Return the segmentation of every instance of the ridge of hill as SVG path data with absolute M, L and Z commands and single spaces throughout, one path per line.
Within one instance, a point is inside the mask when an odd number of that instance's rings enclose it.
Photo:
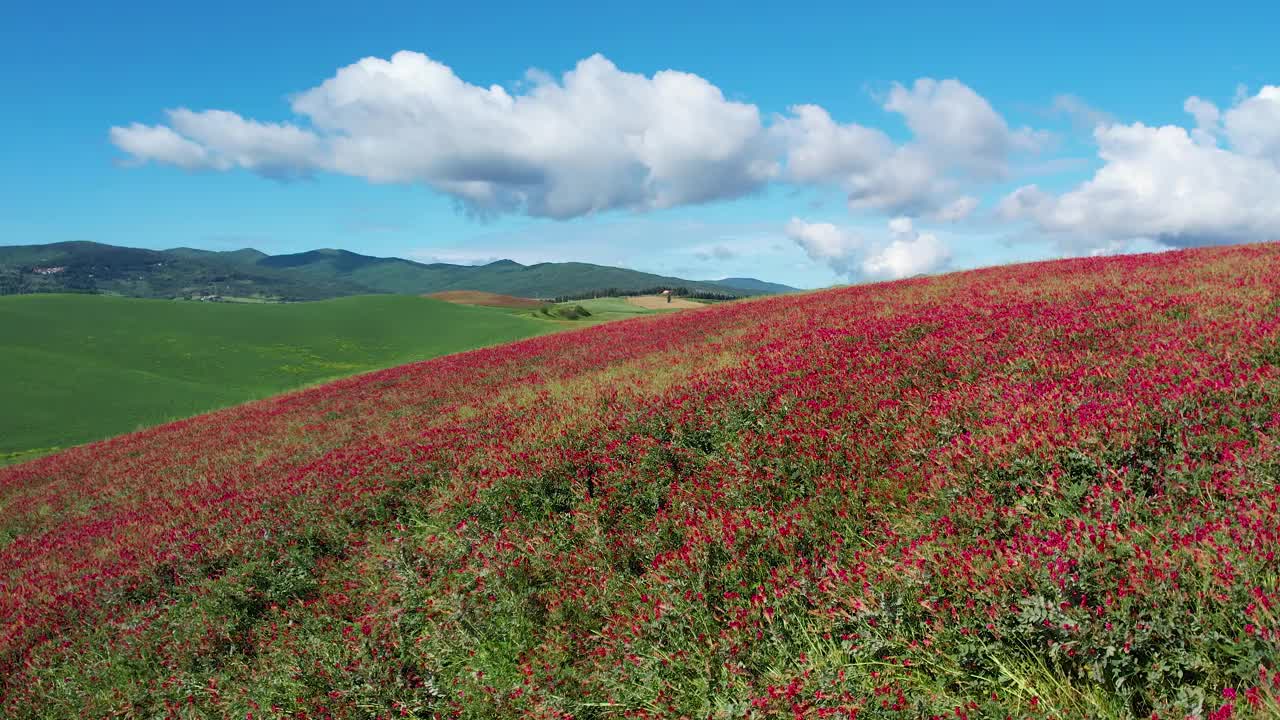
M 0 714 L 14 718 L 204 716 L 543 718 L 793 717 L 1280 718 L 1280 483 L 1280 244 L 1035 263 L 731 303 L 557 333 L 354 377 L 0 469 Z
M 259 263 L 266 257 L 253 250 L 222 252 L 184 248 L 162 251 L 122 247 L 90 242 L 75 241 L 33 246 L 0 246 L 0 295 L 52 292 L 104 293 L 143 298 L 205 297 L 216 296 L 294 300 L 315 300 L 370 293 L 370 289 L 340 277 L 310 277 L 279 270 Z
M 256 250 L 214 251 L 185 248 L 156 251 L 81 241 L 30 246 L 0 246 L 0 295 L 39 292 L 101 292 L 137 297 L 225 297 L 294 300 L 310 300 L 373 293 L 422 294 L 453 290 L 483 291 L 520 297 L 549 298 L 589 295 L 602 292 L 635 293 L 675 287 L 691 293 L 729 298 L 792 291 L 785 286 L 748 279 L 726 281 L 696 281 L 612 267 L 576 262 L 523 265 L 507 259 L 483 265 L 429 264 L 393 257 L 375 257 L 338 249 L 321 249 L 285 255 L 268 255 Z

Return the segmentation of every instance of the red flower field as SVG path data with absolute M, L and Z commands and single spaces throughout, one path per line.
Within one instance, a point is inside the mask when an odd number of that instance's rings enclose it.
M 701 718 L 1280 717 L 1280 246 L 1266 245 L 1024 265 L 716 306 L 695 312 L 619 322 L 392 369 L 168 425 L 0 470 L 0 714 L 10 717 L 384 717 Z

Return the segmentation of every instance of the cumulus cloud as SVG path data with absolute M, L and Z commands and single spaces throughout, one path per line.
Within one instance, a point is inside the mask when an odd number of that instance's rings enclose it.
M 868 240 L 855 231 L 828 223 L 810 223 L 795 217 L 786 225 L 785 232 L 812 260 L 825 264 L 835 272 L 850 278 L 897 279 L 939 271 L 950 263 L 951 255 L 949 247 L 932 233 L 923 233 L 916 230 L 913 221 L 906 217 L 895 217 L 888 222 L 889 237 Z
M 1025 128 L 1012 131 L 1001 116 L 974 90 L 954 79 L 938 81 L 922 77 L 910 89 L 895 83 L 884 105 L 885 109 L 902 115 L 917 138 L 918 144 L 929 152 L 930 156 L 941 159 L 951 166 L 967 170 L 981 176 L 998 177 L 1004 173 L 1009 155 L 1016 150 L 1035 151 L 1048 141 L 1048 135 Z
M 950 262 L 951 254 L 949 248 L 933 234 L 915 231 L 911 219 L 903 217 L 890 221 L 891 238 L 888 244 L 880 248 L 863 261 L 863 272 L 872 277 L 901 278 L 934 272 L 945 267 Z
M 969 215 L 978 205 L 977 199 L 960 191 L 964 186 L 1003 178 L 1007 172 L 1010 157 L 1019 152 L 1036 152 L 1049 140 L 1047 135 L 1024 128 L 1013 130 L 980 94 L 957 80 L 921 78 L 910 87 L 894 84 L 883 104 L 883 110 L 901 115 L 914 135 L 911 141 L 897 146 L 883 131 L 854 123 L 838 124 L 824 109 L 813 105 L 795 106 L 771 128 L 785 149 L 784 178 L 796 183 L 840 185 L 848 194 L 849 207 L 854 210 L 923 216 L 942 221 L 957 221 Z
M 883 164 L 894 152 L 895 146 L 887 134 L 880 130 L 856 124 L 838 124 L 823 107 L 815 105 L 798 105 L 790 108 L 790 115 L 780 120 L 773 128 L 785 148 L 788 178 L 797 182 L 819 184 L 844 182 L 850 178 L 870 173 Z
M 1171 246 L 1280 239 L 1280 88 L 1268 86 L 1222 113 L 1210 102 L 1192 97 L 1183 105 L 1197 123 L 1193 130 L 1178 126 L 1153 127 L 1142 124 L 1098 126 L 1093 133 L 1103 165 L 1090 180 L 1058 196 L 1032 185 L 1019 188 L 1001 201 L 996 212 L 1004 219 L 1029 219 L 1043 230 L 1085 242 L 1095 248 L 1108 248 L 1118 242 L 1139 240 Z
M 1280 170 L 1280 86 L 1265 86 L 1255 96 L 1245 99 L 1223 114 L 1223 130 L 1232 146 L 1245 155 L 1264 159 Z
M 774 181 L 842 187 L 853 209 L 957 220 L 969 214 L 978 203 L 960 191 L 960 180 L 985 182 L 1002 177 L 1010 153 L 1036 149 L 1041 138 L 1027 129 L 1012 130 L 980 95 L 957 80 L 920 79 L 910 86 L 894 85 L 882 107 L 903 117 L 915 137 L 900 145 L 879 129 L 836 121 L 819 105 L 798 105 L 766 122 L 755 105 L 727 99 L 718 87 L 697 75 L 667 69 L 649 76 L 623 71 L 599 54 L 585 59 L 559 78 L 531 70 L 518 90 L 467 83 L 448 66 L 417 52 L 398 52 L 389 59 L 366 58 L 340 69 L 322 84 L 291 96 L 292 121 L 262 122 L 225 110 L 172 109 L 163 124 L 112 127 L 109 138 L 135 164 L 154 162 L 194 170 L 246 170 L 282 180 L 323 172 L 344 174 L 381 183 L 421 183 L 453 196 L 475 213 L 517 213 L 563 219 L 614 209 L 647 210 L 743 197 Z
M 1191 131 L 1191 136 L 1199 143 L 1205 145 L 1217 145 L 1216 137 L 1220 120 L 1220 113 L 1216 105 L 1193 95 L 1184 102 L 1184 110 L 1193 116 L 1196 122 L 1196 128 Z
M 562 219 L 614 208 L 649 209 L 738 197 L 758 189 L 777 172 L 757 107 L 725 99 L 720 90 L 696 75 L 666 70 L 651 77 L 623 72 L 602 56 L 587 57 L 558 81 L 541 74 L 530 74 L 528 92 L 513 96 L 500 86 L 482 87 L 464 82 L 447 66 L 419 53 L 399 52 L 388 60 L 368 57 L 342 69 L 319 86 L 293 96 L 291 108 L 310 125 L 260 123 L 226 111 L 170 110 L 167 125 L 112 128 L 112 141 L 136 160 L 215 170 L 243 168 L 271 176 L 302 175 L 317 171 L 337 172 L 383 183 L 424 183 L 456 197 L 479 212 L 521 212 Z
M 223 111 L 194 112 L 184 109 L 168 110 L 169 126 L 144 126 L 136 123 L 126 128 L 116 127 L 111 130 L 111 140 L 139 162 L 151 161 L 172 164 L 187 169 L 249 169 L 270 177 L 283 178 L 305 175 L 311 170 L 309 166 L 319 149 L 319 139 L 313 134 L 290 125 L 262 123 L 247 120 L 234 113 Z
M 941 171 L 935 158 L 919 146 L 905 146 L 898 149 L 870 171 L 851 175 L 846 182 L 849 208 L 858 211 L 874 211 L 920 215 L 934 212 L 950 203 L 950 198 L 959 193 L 959 184 Z
M 809 223 L 798 218 L 791 218 L 785 229 L 787 236 L 803 249 L 810 259 L 827 265 L 838 274 L 845 275 L 856 274 L 861 255 L 865 249 L 865 243 L 861 237 L 853 231 L 828 223 Z
M 169 127 L 163 126 L 148 126 L 137 123 L 124 127 L 113 127 L 110 131 L 111 142 L 129 155 L 128 164 L 141 164 L 151 161 L 170 164 L 186 169 L 194 169 L 217 166 L 209 160 L 207 149 L 197 143 L 184 137 Z
M 977 207 L 979 203 L 978 199 L 972 196 L 962 196 L 938 209 L 931 215 L 935 219 L 946 222 L 957 221 L 969 216 Z

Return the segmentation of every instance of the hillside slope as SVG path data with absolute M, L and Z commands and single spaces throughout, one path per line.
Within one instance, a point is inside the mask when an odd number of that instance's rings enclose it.
M 535 310 L 546 306 L 545 302 L 528 298 L 523 298 L 480 291 L 443 291 L 427 295 L 432 299 L 461 304 L 512 309 Z
M 125 248 L 86 242 L 70 242 L 39 246 L 0 246 L 0 295 L 35 292 L 104 292 L 136 297 L 165 298 L 213 295 L 278 299 L 309 300 L 373 293 L 420 294 L 457 290 L 482 291 L 526 297 L 549 298 L 607 292 L 633 293 L 663 288 L 680 288 L 703 294 L 740 297 L 790 291 L 787 287 L 739 277 L 733 281 L 696 281 L 585 263 L 543 263 L 527 266 L 506 259 L 483 265 L 425 264 L 398 258 L 371 257 L 343 250 L 327 249 L 273 256 L 251 249 L 221 252 L 184 248 L 160 251 Z
M 522 297 L 551 298 L 606 291 L 637 292 L 661 288 L 684 288 L 690 291 L 734 297 L 773 293 L 759 280 L 756 287 L 736 286 L 715 281 L 696 281 L 580 262 L 542 263 L 527 266 L 510 260 L 500 260 L 484 265 L 424 264 L 398 258 L 376 258 L 340 250 L 311 251 L 292 255 L 268 256 L 256 261 L 257 266 L 292 272 L 324 282 L 347 282 L 381 292 L 426 294 L 449 291 L 483 291 Z M 754 281 L 742 279 L 748 286 Z
M 266 256 L 251 250 L 222 253 L 184 248 L 162 251 L 127 248 L 88 242 L 68 242 L 37 246 L 0 246 L 0 295 L 40 292 L 99 292 L 146 298 L 166 298 L 213 295 L 298 300 L 313 300 L 369 293 L 369 289 L 341 278 L 306 277 L 257 264 Z
M 1275 717 L 1280 711 L 1280 592 L 1274 567 L 1280 547 L 1280 247 L 1269 245 L 1033 264 L 761 300 L 601 325 L 377 372 L 100 443 L 0 471 L 0 706 L 8 717 L 64 716 L 601 717 Z
M 6 337 L 0 348 L 0 408 L 0 459 L 27 451 L 78 444 L 334 378 L 525 337 L 559 328 L 533 319 L 413 297 L 366 296 L 288 305 L 193 303 L 79 295 L 26 295 L 0 298 L 0 325 Z

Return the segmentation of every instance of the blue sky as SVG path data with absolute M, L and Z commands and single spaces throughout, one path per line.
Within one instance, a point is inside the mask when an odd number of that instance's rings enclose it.
M 272 3 L 175 4 L 142 2 L 116 7 L 84 3 L 10 8 L 0 32 L 0 71 L 8 101 L 0 119 L 0 242 L 13 245 L 84 239 L 144 247 L 258 248 L 273 253 L 336 246 L 364 253 L 469 262 L 508 256 L 523 262 L 578 259 L 696 277 L 749 275 L 808 287 L 1024 259 L 1280 238 L 1280 88 L 1280 60 L 1272 34 L 1280 19 L 1275 3 L 1194 7 L 1136 3 L 988 4 L 980 11 L 953 3 L 861 8 L 849 4 L 703 3 L 489 5 Z M 353 71 L 328 91 L 320 85 L 366 57 L 373 76 L 403 75 L 374 87 Z M 801 122 L 798 105 L 818 106 L 830 123 Z M 479 98 L 494 84 L 519 108 Z M 574 70 L 594 80 L 579 88 L 566 75 Z M 440 68 L 457 83 L 432 84 Z

